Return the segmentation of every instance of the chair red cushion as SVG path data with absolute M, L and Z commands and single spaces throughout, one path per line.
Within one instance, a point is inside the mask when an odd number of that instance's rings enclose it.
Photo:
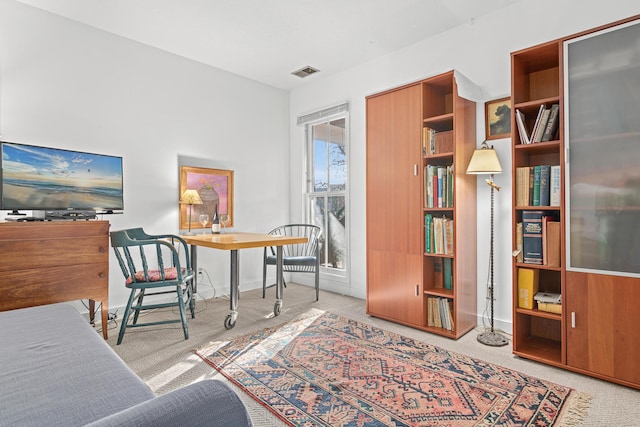
M 177 279 L 177 270 L 174 266 L 169 268 L 164 268 L 164 273 L 165 277 L 164 280 L 173 280 Z M 163 280 L 160 270 L 148 270 L 149 282 L 155 282 Z M 144 282 L 148 280 L 146 280 L 144 271 L 136 271 L 135 276 L 136 282 Z M 130 276 L 127 280 L 127 285 L 133 281 Z

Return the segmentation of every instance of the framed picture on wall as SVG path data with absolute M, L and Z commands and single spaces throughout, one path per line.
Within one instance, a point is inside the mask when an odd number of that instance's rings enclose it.
M 510 138 L 511 128 L 511 100 L 509 96 L 491 101 L 485 103 L 485 121 L 486 139 L 489 140 L 506 138 Z
M 233 170 L 226 170 L 184 166 L 180 166 L 180 187 L 179 200 L 186 190 L 197 190 L 202 203 L 191 205 L 179 202 L 179 216 L 180 230 L 189 228 L 189 218 L 191 218 L 191 228 L 205 228 L 210 227 L 216 207 L 222 227 L 233 227 Z M 208 224 L 199 223 L 199 217 L 204 214 L 208 215 Z M 190 216 L 189 209 L 193 209 Z

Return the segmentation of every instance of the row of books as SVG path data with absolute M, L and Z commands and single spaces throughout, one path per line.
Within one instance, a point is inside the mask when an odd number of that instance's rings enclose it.
M 427 320 L 427 326 L 443 328 L 452 332 L 455 329 L 453 313 L 453 300 L 441 297 L 428 297 L 427 300 L 428 307 L 427 308 L 428 313 Z
M 522 222 L 516 223 L 516 251 L 517 249 L 516 261 L 525 263 L 550 266 L 551 267 L 560 267 L 561 261 L 561 224 L 555 217 L 554 213 L 546 213 L 543 211 L 524 211 L 522 214 Z
M 423 147 L 423 155 L 432 155 L 436 154 L 449 153 L 453 152 L 453 131 L 441 131 L 439 132 L 434 129 L 427 127 L 423 127 L 423 133 L 422 137 Z
M 535 166 L 525 166 L 516 168 L 516 206 L 560 206 L 561 172 L 559 165 L 537 165 Z
M 451 290 L 453 285 L 453 260 L 450 258 L 436 258 L 433 260 L 434 272 L 434 280 L 433 287 L 437 289 L 444 289 Z
M 427 208 L 449 208 L 453 207 L 453 192 L 454 188 L 453 169 L 453 164 L 445 166 L 443 165 L 428 165 L 424 167 L 424 177 L 425 181 L 424 190 L 424 199 Z
M 516 121 L 521 143 L 527 144 L 550 141 L 558 139 L 560 111 L 559 110 L 559 104 L 554 104 L 550 107 L 546 107 L 543 103 L 540 107 L 530 135 L 527 129 L 525 115 L 518 109 L 516 109 Z
M 432 214 L 425 214 L 425 253 L 434 254 L 445 254 L 454 255 L 454 241 L 453 237 L 454 229 L 454 220 L 446 217 L 437 217 Z

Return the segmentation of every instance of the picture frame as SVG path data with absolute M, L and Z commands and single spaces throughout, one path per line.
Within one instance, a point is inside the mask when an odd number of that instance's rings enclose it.
M 486 140 L 492 140 L 496 139 L 509 138 L 511 134 L 511 97 L 505 97 L 491 101 L 485 102 L 485 136 Z
M 179 200 L 187 189 L 195 189 L 204 203 L 191 205 L 179 202 L 179 229 L 199 229 L 211 227 L 211 221 L 217 204 L 218 212 L 222 227 L 232 227 L 234 223 L 233 216 L 233 194 L 234 174 L 232 170 L 215 169 L 186 166 L 180 166 Z M 209 214 L 209 223 L 204 226 L 199 222 L 199 214 Z M 191 225 L 189 228 L 189 211 L 192 207 L 191 218 Z M 228 220 L 223 222 L 223 215 L 227 215 Z

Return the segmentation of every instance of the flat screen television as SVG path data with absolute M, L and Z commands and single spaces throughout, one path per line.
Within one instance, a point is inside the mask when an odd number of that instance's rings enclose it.
M 40 211 L 45 210 L 93 210 L 105 213 L 124 209 L 123 186 L 123 166 L 122 157 L 45 147 L 2 141 L 0 145 L 1 158 L 0 189 L 0 210 L 11 210 L 15 212 L 22 210 Z

